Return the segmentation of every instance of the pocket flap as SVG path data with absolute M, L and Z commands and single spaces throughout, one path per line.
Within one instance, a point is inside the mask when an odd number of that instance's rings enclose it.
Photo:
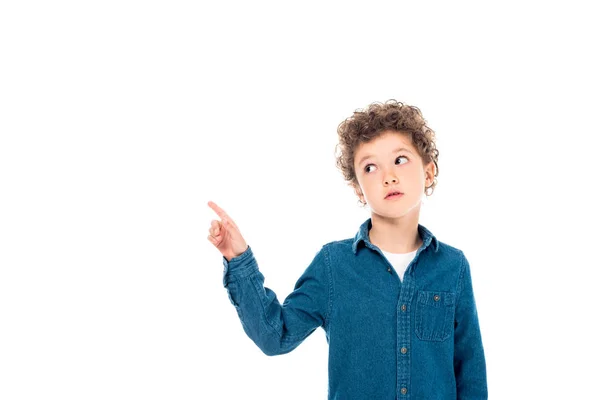
M 434 307 L 451 306 L 455 305 L 455 300 L 456 294 L 452 292 L 434 291 L 418 291 L 418 302 L 422 304 Z

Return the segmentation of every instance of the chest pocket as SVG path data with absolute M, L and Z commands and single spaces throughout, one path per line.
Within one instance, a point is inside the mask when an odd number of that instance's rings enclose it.
M 451 336 L 454 327 L 455 301 L 456 294 L 452 292 L 417 291 L 416 318 L 416 334 L 419 339 L 426 341 L 443 341 L 447 339 Z

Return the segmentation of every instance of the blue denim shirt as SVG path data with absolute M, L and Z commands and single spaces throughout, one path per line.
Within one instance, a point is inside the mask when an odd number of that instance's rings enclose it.
M 423 242 L 401 280 L 379 248 L 370 242 L 368 233 L 372 226 L 370 217 L 361 226 L 354 238 L 330 242 L 321 248 L 295 285 L 294 290 L 281 305 L 272 289 L 264 287 L 264 279 L 249 245 L 244 253 L 228 261 L 223 256 L 224 268 L 223 284 L 247 334 L 265 354 L 272 356 L 290 352 L 320 326 L 324 329 L 329 347 L 328 370 L 329 376 L 328 399 L 425 399 L 487 399 L 486 365 L 468 261 L 462 251 L 437 240 L 429 230 L 419 224 L 418 231 Z

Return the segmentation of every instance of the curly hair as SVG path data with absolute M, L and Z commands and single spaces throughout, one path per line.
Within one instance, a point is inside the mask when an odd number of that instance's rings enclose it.
M 352 116 L 340 123 L 337 130 L 339 142 L 335 147 L 336 153 L 336 166 L 342 173 L 346 181 L 351 185 L 359 186 L 354 167 L 354 159 L 358 146 L 362 143 L 366 143 L 379 136 L 385 131 L 395 131 L 409 135 L 422 160 L 424 165 L 432 161 L 435 165 L 434 179 L 432 184 L 424 191 L 429 197 L 437 184 L 438 168 L 438 158 L 439 152 L 436 147 L 435 140 L 435 132 L 427 126 L 426 121 L 417 107 L 404 104 L 392 99 L 384 103 L 376 102 L 371 104 L 365 109 L 357 109 Z

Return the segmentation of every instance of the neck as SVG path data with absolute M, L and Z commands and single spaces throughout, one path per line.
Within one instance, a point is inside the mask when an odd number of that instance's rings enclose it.
M 402 218 L 392 219 L 373 214 L 371 218 L 372 227 L 369 231 L 369 238 L 371 242 L 382 250 L 393 253 L 408 253 L 416 250 L 421 246 L 422 242 L 418 232 L 418 214 L 416 217 L 408 215 Z

